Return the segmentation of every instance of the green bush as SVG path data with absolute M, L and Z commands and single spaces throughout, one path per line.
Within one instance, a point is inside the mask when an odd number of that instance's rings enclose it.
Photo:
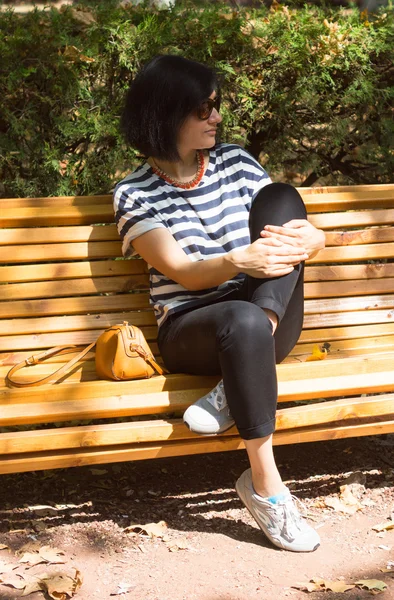
M 143 6 L 121 8 L 115 0 L 98 3 L 96 8 L 81 5 L 45 12 L 36 10 L 22 17 L 10 11 L 0 13 L 0 92 L 0 172 L 5 196 L 44 196 L 105 193 L 136 163 L 136 154 L 124 145 L 118 130 L 119 117 L 129 80 L 147 60 L 157 53 L 176 53 L 211 64 L 221 71 L 224 87 L 223 140 L 241 142 L 260 160 L 275 179 L 309 185 L 317 181 L 327 183 L 370 183 L 389 182 L 393 170 L 394 156 L 391 146 L 394 133 L 391 109 L 393 92 L 393 8 L 388 8 L 370 20 L 356 9 L 306 7 L 295 10 L 275 3 L 271 9 L 234 10 L 214 2 L 203 10 L 189 3 L 178 5 L 172 10 L 157 11 Z

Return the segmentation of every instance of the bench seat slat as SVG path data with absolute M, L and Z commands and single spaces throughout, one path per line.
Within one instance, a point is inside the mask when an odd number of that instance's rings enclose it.
M 87 425 L 21 432 L 13 432 L 0 434 L 0 454 L 11 454 L 25 452 L 38 452 L 44 450 L 59 450 L 67 448 L 96 447 L 103 446 L 145 442 L 170 441 L 182 439 L 198 438 L 197 434 L 193 434 L 183 423 L 180 419 L 170 420 L 157 419 L 152 421 L 139 421 L 100 425 Z M 386 420 L 394 417 L 394 394 L 389 394 L 362 398 L 337 400 L 305 406 L 301 412 L 298 407 L 281 409 L 277 411 L 276 432 L 299 428 L 333 423 L 339 421 L 343 422 L 355 419 L 360 422 L 375 416 L 382 417 Z M 234 435 L 236 429 L 232 429 L 224 435 Z
M 239 450 L 244 448 L 244 442 L 237 436 L 223 435 L 205 439 L 178 441 L 160 444 L 154 443 L 146 444 L 126 445 L 119 447 L 106 446 L 99 449 L 75 449 L 27 454 L 20 454 L 0 457 L 0 474 L 49 469 L 74 467 L 135 460 L 142 460 L 218 452 Z M 341 439 L 350 437 L 389 433 L 394 430 L 394 420 L 388 421 L 339 426 L 335 425 L 285 431 L 274 434 L 274 445 L 288 444 L 326 440 Z
M 46 416 L 46 412 L 53 402 L 64 402 L 71 405 L 79 399 L 104 398 L 113 398 L 117 407 L 124 408 L 123 403 L 131 397 L 132 401 L 143 402 L 151 394 L 164 393 L 168 395 L 174 390 L 193 389 L 193 384 L 200 389 L 206 385 L 208 389 L 216 384 L 219 377 L 202 377 L 180 374 L 173 374 L 165 376 L 155 376 L 148 379 L 119 382 L 111 381 L 99 381 L 83 382 L 77 386 L 64 382 L 60 385 L 46 385 L 36 388 L 30 388 L 28 396 L 24 389 L 12 388 L 0 388 L 0 424 L 4 417 L 3 411 L 15 409 L 18 404 L 40 400 L 46 408 L 39 416 Z M 280 395 L 285 395 L 287 399 L 298 398 L 304 386 L 308 391 L 306 398 L 310 398 L 310 382 L 315 379 L 329 382 L 336 392 L 341 391 L 339 380 L 348 377 L 352 379 L 351 384 L 357 387 L 358 383 L 365 376 L 378 373 L 374 381 L 369 381 L 369 385 L 379 389 L 380 381 L 387 375 L 394 379 L 393 361 L 394 353 L 390 352 L 377 356 L 373 355 L 361 358 L 351 358 L 291 364 L 281 364 L 277 367 L 279 384 L 282 388 Z M 29 369 L 34 378 L 34 366 Z M 164 408 L 169 406 L 167 401 Z M 364 391 L 365 381 L 362 385 Z

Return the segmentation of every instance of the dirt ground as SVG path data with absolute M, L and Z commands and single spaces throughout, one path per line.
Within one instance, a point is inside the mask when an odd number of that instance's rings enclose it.
M 378 592 L 378 588 L 367 589 L 357 586 L 345 592 L 320 591 L 308 592 L 292 587 L 316 579 L 346 583 L 376 579 L 387 584 L 381 596 L 385 600 L 394 599 L 394 529 L 374 530 L 376 524 L 389 525 L 394 508 L 394 435 L 278 447 L 275 451 L 282 475 L 294 494 L 304 502 L 310 523 L 318 529 L 322 539 L 322 546 L 315 553 L 301 554 L 285 552 L 271 546 L 237 498 L 234 489 L 235 478 L 248 466 L 245 451 L 30 473 L 0 476 L 0 547 L 7 546 L 0 551 L 0 579 L 19 583 L 20 590 L 0 583 L 0 600 L 11 600 L 21 597 L 25 583 L 18 574 L 30 579 L 59 571 L 75 580 L 79 570 L 83 583 L 73 597 L 77 600 L 110 600 L 114 598 L 140 600 L 321 600 L 363 600 Z M 142 529 L 126 529 L 133 524 L 144 524 L 165 522 L 149 535 Z M 57 550 L 42 551 L 47 562 L 30 566 L 45 545 Z M 32 600 L 51 598 L 41 590 L 27 596 Z M 343 489 L 340 498 L 340 487 L 349 475 L 356 481 Z M 69 598 L 68 594 L 59 592 L 55 598 Z M 28 562 L 19 562 L 23 555 Z M 50 564 L 58 559 L 63 563 Z

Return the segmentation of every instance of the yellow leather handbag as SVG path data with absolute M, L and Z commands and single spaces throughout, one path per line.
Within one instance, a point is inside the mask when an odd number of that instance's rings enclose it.
M 11 368 L 6 377 L 6 382 L 8 386 L 21 387 L 36 386 L 53 382 L 58 380 L 72 369 L 74 365 L 96 346 L 95 362 L 97 375 L 102 379 L 127 380 L 145 378 L 150 378 L 155 372 L 161 375 L 168 372 L 157 363 L 141 330 L 127 322 L 122 323 L 109 328 L 101 334 L 97 340 L 85 348 L 76 356 L 52 374 L 35 381 L 24 382 L 13 379 L 13 375 L 22 368 L 40 363 L 50 357 L 63 354 L 74 353 L 78 350 L 78 346 L 59 346 L 30 357 Z

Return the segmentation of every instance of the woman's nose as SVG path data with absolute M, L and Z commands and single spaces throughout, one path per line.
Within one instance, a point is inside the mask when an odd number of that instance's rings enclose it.
M 208 120 L 209 122 L 214 123 L 219 123 L 222 121 L 222 117 L 218 111 L 215 109 L 217 108 L 213 108 L 212 112 Z

